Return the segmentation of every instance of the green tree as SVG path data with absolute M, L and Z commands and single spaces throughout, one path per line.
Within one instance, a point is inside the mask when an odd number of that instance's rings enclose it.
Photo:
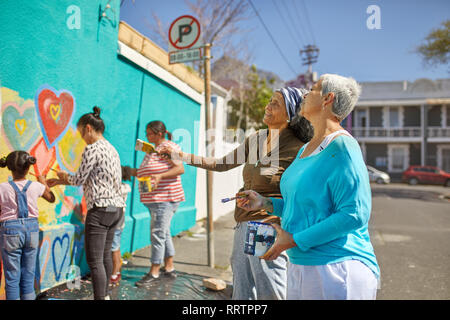
M 258 74 L 255 66 L 250 67 L 250 71 L 247 76 L 246 86 L 245 84 L 242 94 L 238 94 L 228 103 L 232 107 L 230 117 L 230 124 L 232 128 L 237 129 L 239 123 L 239 127 L 244 130 L 252 128 L 256 130 L 267 127 L 262 121 L 265 111 L 265 107 L 272 97 L 273 91 L 268 85 L 266 79 L 261 79 Z M 240 122 L 239 118 L 244 119 Z M 273 78 L 269 81 L 273 82 Z
M 416 48 L 416 52 L 421 55 L 425 64 L 431 66 L 436 66 L 442 64 L 448 64 L 450 57 L 450 19 L 442 23 L 440 28 L 434 29 L 428 34 L 424 41 L 426 41 Z

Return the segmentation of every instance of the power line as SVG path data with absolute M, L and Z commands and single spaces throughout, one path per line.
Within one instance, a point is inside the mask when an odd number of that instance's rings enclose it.
M 283 51 L 282 51 L 272 35 L 259 14 L 256 8 L 252 2 L 253 1 L 249 0 L 248 1 L 252 7 L 256 14 L 258 18 L 262 24 L 272 41 L 283 59 L 295 76 L 297 76 L 297 73 L 291 65 L 285 56 L 284 57 Z
M 301 37 L 301 29 L 297 30 L 297 27 L 295 23 L 293 22 L 295 21 L 292 17 L 290 11 L 285 2 L 285 1 L 280 0 L 279 3 L 281 3 L 286 11 L 288 16 L 288 20 L 296 33 L 298 37 L 302 39 L 301 41 L 304 45 L 305 43 L 305 41 L 303 41 L 303 37 Z
M 282 14 L 280 9 L 278 7 L 274 0 L 272 0 L 272 2 L 278 13 L 285 27 L 289 32 L 291 36 L 297 44 L 300 49 L 302 47 L 302 43 L 304 43 L 303 39 L 300 39 L 300 43 L 298 42 L 298 38 L 296 38 L 295 33 L 295 27 L 294 30 L 294 34 L 291 29 L 288 25 L 287 26 L 286 20 Z
M 299 27 L 300 25 L 300 31 L 301 29 L 303 33 L 304 32 L 306 39 L 307 37 L 307 42 L 311 42 L 310 40 L 309 33 L 307 28 L 308 27 L 303 24 L 302 14 L 301 16 L 300 11 L 298 8 L 296 4 L 296 0 L 292 0 L 293 5 L 296 13 L 297 15 L 297 20 Z
M 305 12 L 307 22 L 308 26 L 309 26 L 313 41 L 314 45 L 316 44 L 315 38 L 314 36 L 313 29 L 310 22 L 308 11 L 305 3 L 304 0 L 302 0 L 302 2 Z

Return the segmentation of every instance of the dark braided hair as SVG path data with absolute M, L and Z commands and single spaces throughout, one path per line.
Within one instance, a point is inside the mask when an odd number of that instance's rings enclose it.
M 0 159 L 0 167 L 2 168 L 6 167 L 13 172 L 16 177 L 21 178 L 25 176 L 28 171 L 30 166 L 36 163 L 36 158 L 24 151 L 13 151 L 7 156 Z

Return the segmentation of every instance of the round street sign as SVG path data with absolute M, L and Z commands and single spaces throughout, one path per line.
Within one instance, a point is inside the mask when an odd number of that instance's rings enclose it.
M 169 29 L 169 42 L 171 47 L 175 50 L 181 50 L 191 48 L 197 43 L 200 37 L 200 24 L 197 19 L 189 15 L 185 15 L 176 19 L 171 25 Z

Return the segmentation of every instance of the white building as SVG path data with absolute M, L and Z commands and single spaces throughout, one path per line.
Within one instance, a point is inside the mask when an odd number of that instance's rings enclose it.
M 389 173 L 394 180 L 399 179 L 402 173 L 410 165 L 428 165 L 437 166 L 450 173 L 450 79 L 440 79 L 436 80 L 424 79 L 419 79 L 413 82 L 404 81 L 386 82 L 370 82 L 362 83 L 362 93 L 357 105 L 351 115 L 342 123 L 360 143 L 367 164 Z
M 226 142 L 232 140 L 226 134 L 228 107 L 228 103 L 231 98 L 231 91 L 228 91 L 214 82 L 211 82 L 211 108 L 212 126 L 214 129 L 214 157 L 217 158 L 224 156 L 238 147 L 239 143 Z M 213 172 L 213 192 L 212 196 L 213 210 L 212 215 L 214 221 L 235 209 L 235 201 L 231 201 L 223 204 L 220 199 L 232 197 L 243 185 L 243 180 L 242 175 L 243 165 L 226 172 Z M 206 182 L 206 170 L 201 169 L 197 169 L 196 203 L 197 213 L 196 219 L 199 220 L 206 217 L 207 213 Z M 205 150 L 205 118 L 204 103 L 202 106 L 200 123 L 199 150 L 199 155 L 204 156 L 208 153 Z

